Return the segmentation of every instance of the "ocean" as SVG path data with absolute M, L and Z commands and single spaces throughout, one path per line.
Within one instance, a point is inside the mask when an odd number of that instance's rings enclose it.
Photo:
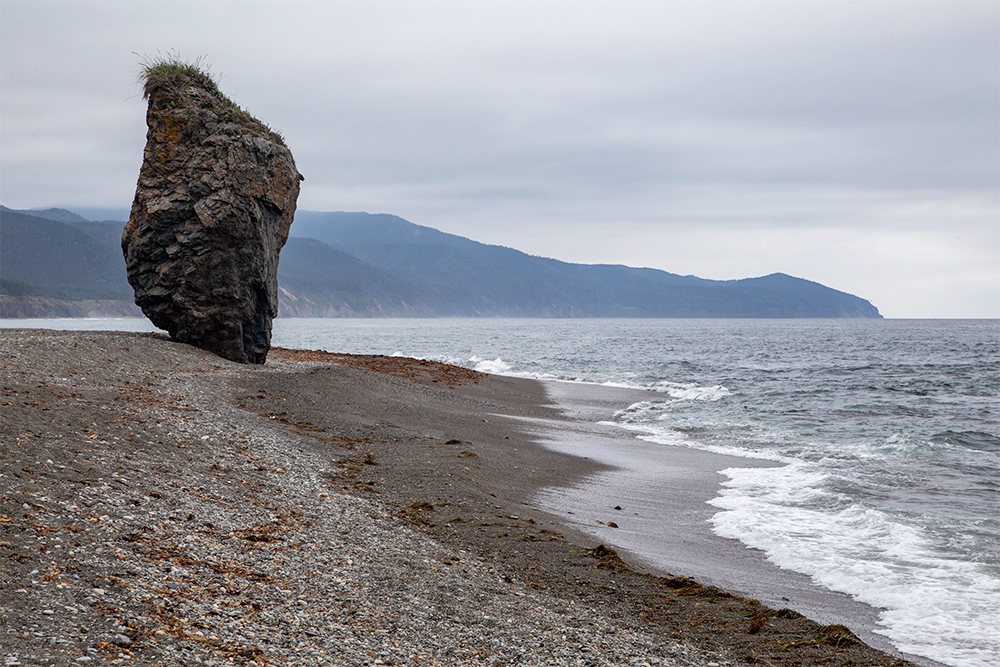
M 679 447 L 768 461 L 773 465 L 726 468 L 719 493 L 710 500 L 709 530 L 762 552 L 774 565 L 809 576 L 817 584 L 879 609 L 877 631 L 899 650 L 956 667 L 985 667 L 1000 664 L 1000 322 L 954 320 L 592 320 L 490 319 L 279 319 L 274 322 L 273 345 L 352 353 L 398 355 L 436 360 L 509 376 L 654 390 L 653 399 L 622 406 L 608 423 L 634 435 L 646 456 L 667 458 Z M 0 325 L 152 330 L 145 320 L 5 320 Z

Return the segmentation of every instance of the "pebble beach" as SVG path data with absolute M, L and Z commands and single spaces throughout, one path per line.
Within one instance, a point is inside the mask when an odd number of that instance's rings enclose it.
M 641 571 L 603 545 L 524 501 L 540 488 L 594 472 L 599 464 L 554 452 L 535 443 L 525 421 L 569 419 L 548 402 L 540 382 L 492 376 L 432 362 L 273 349 L 265 366 L 241 366 L 157 334 L 10 329 L 0 332 L 0 359 L 4 385 L 0 447 L 0 657 L 5 665 L 139 664 L 144 665 L 698 665 L 906 665 L 899 658 L 868 647 L 844 627 L 818 625 L 790 609 L 776 610 L 673 573 Z

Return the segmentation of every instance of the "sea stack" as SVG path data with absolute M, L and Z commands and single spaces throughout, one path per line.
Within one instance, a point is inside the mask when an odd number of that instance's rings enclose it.
M 146 145 L 131 214 L 122 237 L 122 247 L 136 303 L 155 326 L 167 330 L 172 339 L 206 349 L 234 362 L 263 364 L 270 347 L 272 321 L 277 313 L 277 270 L 280 251 L 288 237 L 302 178 L 282 138 L 223 95 L 212 77 L 198 66 L 171 59 L 144 65 L 144 97 L 148 100 Z

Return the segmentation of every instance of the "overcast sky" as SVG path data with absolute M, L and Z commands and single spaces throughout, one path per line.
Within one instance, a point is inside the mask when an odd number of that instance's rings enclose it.
M 145 143 L 145 107 L 137 80 L 141 60 L 174 51 L 188 61 L 203 56 L 226 94 L 284 136 L 304 177 L 298 208 L 393 213 L 419 224 L 565 261 L 646 266 L 718 280 L 785 272 L 867 298 L 887 317 L 1000 317 L 1000 2 L 944 1 L 543 2 L 375 2 L 68 2 L 0 0 L 0 202 L 9 207 L 130 207 Z

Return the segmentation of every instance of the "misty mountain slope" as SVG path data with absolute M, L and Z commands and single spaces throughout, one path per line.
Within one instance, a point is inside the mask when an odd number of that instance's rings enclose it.
M 610 265 L 585 265 L 532 256 L 510 248 L 488 245 L 411 223 L 397 216 L 381 214 L 299 211 L 278 265 L 280 316 L 325 317 L 428 317 L 455 316 L 586 317 L 880 317 L 876 308 L 865 300 L 815 283 L 781 274 L 733 281 L 714 281 L 652 269 Z M 115 299 L 135 311 L 120 246 L 123 222 L 95 222 L 63 209 L 16 212 L 3 207 L 0 211 L 0 274 L 7 297 L 25 299 L 40 296 L 74 300 Z
M 87 218 L 68 210 L 60 208 L 36 209 L 32 210 L 14 210 L 0 206 L 3 213 L 12 212 L 66 223 L 83 222 L 87 221 Z
M 324 213 L 299 211 L 291 233 L 297 236 L 310 236 L 342 250 L 384 272 L 409 283 L 446 288 L 455 299 L 468 299 L 467 305 L 481 315 L 563 317 L 880 317 L 876 308 L 865 300 L 815 283 L 782 274 L 734 281 L 715 281 L 650 269 L 639 269 L 616 265 L 584 265 L 531 256 L 510 248 L 488 245 L 411 223 L 393 215 L 339 212 Z
M 367 317 L 388 316 L 432 316 L 448 309 L 448 299 L 434 290 L 411 284 L 371 267 L 359 259 L 315 239 L 294 237 L 289 239 L 281 252 L 278 272 L 279 288 L 279 314 L 285 316 Z
M 0 277 L 34 286 L 36 294 L 57 298 L 78 300 L 87 299 L 132 300 L 133 292 L 127 281 L 125 265 L 121 252 L 75 227 L 85 220 L 62 222 L 47 218 L 23 214 L 6 209 L 0 212 Z
M 295 236 L 314 238 L 333 246 L 402 245 L 449 245 L 469 249 L 485 245 L 469 239 L 412 223 L 395 215 L 387 214 L 371 214 L 364 212 L 322 212 L 298 210 L 296 214 L 291 234 Z
M 54 208 L 30 210 L 14 210 L 0 205 L 0 213 L 14 213 L 66 223 L 72 227 L 85 233 L 105 245 L 112 246 L 120 249 L 121 239 L 126 222 L 113 218 L 89 218 L 81 215 L 75 211 L 59 208 Z M 92 210 L 109 212 L 116 209 L 94 209 Z M 91 209 L 79 209 L 85 211 Z
M 578 265 L 534 256 L 506 247 L 488 245 L 407 222 L 400 217 L 384 214 L 299 212 L 291 234 L 316 238 L 345 251 L 373 266 L 409 282 L 450 288 L 455 296 L 468 300 L 469 307 L 480 313 L 504 316 L 554 316 L 573 317 L 658 316 L 662 313 L 683 312 L 683 316 L 712 316 L 711 312 L 685 312 L 681 302 L 687 294 L 658 294 L 658 285 L 674 279 L 679 283 L 712 283 L 695 278 L 685 278 L 664 272 L 606 265 Z
M 69 223 L 71 227 L 80 231 L 86 234 L 93 239 L 121 254 L 121 242 L 124 229 L 124 223 L 108 221 L 83 221 Z M 124 269 L 124 257 L 122 254 L 122 265 Z
M 732 281 L 734 293 L 740 297 L 742 303 L 756 303 L 765 314 L 754 316 L 763 317 L 864 317 L 881 318 L 877 309 L 867 301 L 827 287 L 815 282 L 777 273 L 762 277 Z

